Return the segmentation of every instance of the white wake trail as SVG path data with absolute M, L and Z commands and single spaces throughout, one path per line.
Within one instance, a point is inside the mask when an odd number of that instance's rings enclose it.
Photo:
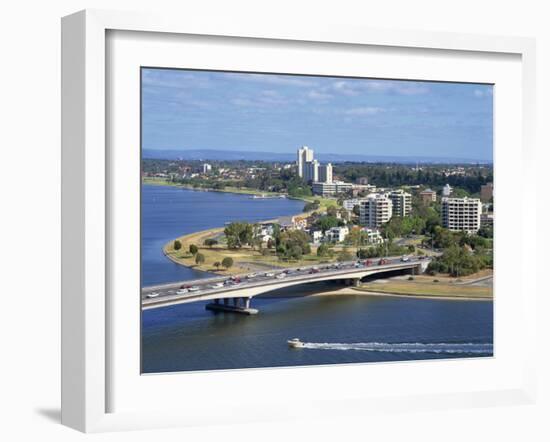
M 387 352 L 414 353 L 436 353 L 459 354 L 493 354 L 493 344 L 489 343 L 386 343 L 376 342 L 354 343 L 309 343 L 305 342 L 303 348 L 309 349 L 328 350 L 351 350 L 364 351 Z

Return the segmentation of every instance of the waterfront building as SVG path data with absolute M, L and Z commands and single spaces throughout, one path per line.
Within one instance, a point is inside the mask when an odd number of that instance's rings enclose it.
M 346 237 L 349 233 L 349 228 L 344 226 L 342 227 L 333 227 L 327 231 L 326 230 L 325 236 L 326 240 L 330 242 L 335 242 L 339 243 L 344 241 Z
M 436 192 L 430 189 L 427 189 L 419 193 L 423 205 L 427 206 L 436 201 L 437 197 Z
M 308 182 L 315 182 L 319 181 L 319 164 L 317 160 L 311 160 L 313 161 L 306 162 L 304 163 L 303 168 L 303 176 L 304 181 Z
M 360 202 L 360 224 L 370 227 L 379 227 L 390 220 L 392 216 L 392 200 L 383 194 L 371 194 Z
M 205 163 L 203 164 L 202 165 L 202 173 L 205 174 L 209 173 L 212 169 L 212 166 L 210 164 L 206 163 Z
M 480 191 L 480 198 L 482 202 L 489 202 L 493 197 L 493 183 L 488 183 L 486 184 L 481 186 Z
M 450 197 L 450 196 L 452 192 L 452 187 L 448 184 L 447 184 L 443 187 L 442 192 L 442 196 L 445 197 Z
M 334 181 L 331 183 L 313 182 L 312 186 L 312 190 L 315 195 L 328 196 L 332 196 L 336 194 L 343 193 L 347 191 L 352 189 L 353 185 L 351 183 L 347 183 L 340 181 Z
M 300 230 L 305 230 L 308 226 L 308 218 L 305 216 L 296 216 L 293 218 L 294 228 Z
M 479 230 L 481 223 L 481 219 L 482 205 L 480 200 L 476 198 L 442 198 L 442 226 L 453 231 L 464 231 L 470 233 L 475 233 Z
M 317 181 L 329 184 L 333 182 L 333 170 L 332 165 L 333 164 L 329 163 L 325 165 L 319 165 L 318 170 L 318 177 Z
M 304 170 L 306 163 L 313 161 L 314 157 L 314 151 L 307 146 L 303 146 L 297 150 L 297 157 L 298 175 L 304 179 Z
M 407 216 L 411 213 L 412 209 L 412 195 L 400 189 L 389 192 L 388 196 L 392 202 L 392 212 L 394 216 L 398 216 L 403 217 Z

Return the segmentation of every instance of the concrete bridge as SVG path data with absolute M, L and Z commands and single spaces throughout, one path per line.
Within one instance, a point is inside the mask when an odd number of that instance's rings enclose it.
M 258 312 L 250 306 L 252 297 L 286 287 L 323 281 L 338 281 L 351 285 L 358 285 L 361 279 L 371 275 L 399 271 L 405 271 L 414 274 L 419 274 L 425 271 L 430 261 L 430 257 L 412 257 L 408 258 L 393 257 L 381 259 L 362 260 L 332 264 L 325 264 L 295 268 L 280 269 L 258 273 L 252 273 L 231 278 L 227 276 L 201 279 L 192 281 L 187 281 L 142 288 L 142 310 L 200 301 L 214 301 L 205 308 L 217 311 L 228 311 L 247 314 L 254 314 Z

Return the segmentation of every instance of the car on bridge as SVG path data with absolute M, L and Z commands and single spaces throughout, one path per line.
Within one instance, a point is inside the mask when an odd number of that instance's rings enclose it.
M 155 298 L 161 295 L 157 292 L 153 292 L 146 295 L 147 298 Z
M 176 291 L 177 296 L 178 295 L 182 295 L 187 293 L 190 291 L 186 288 L 182 288 L 184 289 L 180 289 Z

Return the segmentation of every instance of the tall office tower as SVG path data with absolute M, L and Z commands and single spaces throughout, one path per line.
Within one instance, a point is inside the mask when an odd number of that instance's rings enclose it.
M 306 146 L 303 146 L 297 150 L 297 157 L 298 175 L 303 178 L 304 176 L 304 170 L 306 163 L 313 161 L 314 155 L 314 151 Z
M 475 233 L 480 229 L 482 206 L 481 201 L 476 198 L 442 198 L 442 210 L 441 214 L 443 227 L 453 231 L 465 231 L 469 233 Z
M 370 227 L 379 227 L 390 220 L 392 216 L 392 200 L 382 194 L 372 194 L 360 201 L 360 224 Z
M 318 181 L 319 173 L 319 164 L 317 160 L 313 160 L 305 163 L 304 162 L 303 179 L 307 182 L 316 182 Z
M 393 215 L 397 216 L 404 217 L 410 214 L 412 210 L 412 195 L 402 190 L 394 190 L 389 193 L 389 198 L 391 199 L 393 208 Z
M 332 165 L 333 164 L 329 163 L 325 165 L 319 165 L 318 176 L 318 181 L 320 182 L 329 184 L 333 182 L 333 170 Z

